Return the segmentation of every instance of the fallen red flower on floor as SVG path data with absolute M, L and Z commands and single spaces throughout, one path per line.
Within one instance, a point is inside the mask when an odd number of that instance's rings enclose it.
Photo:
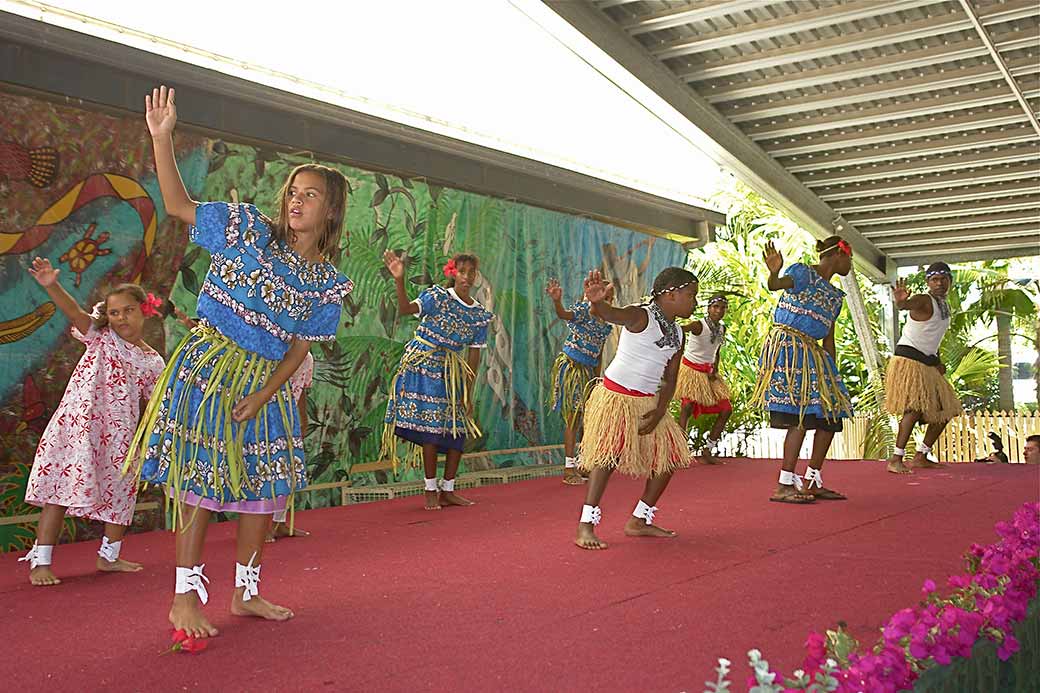
M 184 652 L 192 654 L 196 654 L 206 649 L 208 643 L 206 639 L 198 639 L 187 635 L 183 629 L 178 629 L 173 631 L 172 638 L 173 646 L 163 654 L 178 652 Z

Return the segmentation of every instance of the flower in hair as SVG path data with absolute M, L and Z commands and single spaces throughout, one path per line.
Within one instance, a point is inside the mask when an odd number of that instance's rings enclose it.
M 444 275 L 449 278 L 457 276 L 458 270 L 454 258 L 448 261 L 444 266 L 443 271 Z
M 852 256 L 852 249 L 850 245 L 844 240 L 840 240 L 837 244 L 838 250 L 850 257 Z
M 93 320 L 97 320 L 101 318 L 105 308 L 105 301 L 100 301 L 95 303 L 90 314 L 90 316 Z
M 163 304 L 162 300 L 151 293 L 148 293 L 146 299 L 141 305 L 141 312 L 146 317 L 151 317 L 159 315 L 159 307 Z

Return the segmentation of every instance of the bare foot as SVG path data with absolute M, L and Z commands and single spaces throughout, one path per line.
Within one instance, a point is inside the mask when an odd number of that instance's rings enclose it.
M 291 531 L 287 523 L 279 522 L 273 524 L 271 530 L 267 533 L 266 542 L 270 543 L 279 538 L 300 537 L 310 536 L 309 532 L 298 527 L 294 527 Z
M 188 637 L 201 638 L 212 637 L 218 635 L 218 630 L 210 624 L 204 616 L 196 592 L 190 592 L 185 594 L 175 594 L 172 607 L 169 613 L 169 618 L 174 630 L 183 630 Z
M 48 586 L 60 584 L 61 580 L 53 573 L 49 565 L 41 565 L 30 570 L 30 581 L 32 585 L 39 586 Z
M 677 536 L 676 532 L 653 525 L 647 525 L 644 520 L 633 516 L 626 523 L 624 530 L 625 536 L 639 537 L 673 538 Z
M 473 505 L 476 503 L 453 492 L 442 492 L 440 494 L 440 506 L 468 506 Z
M 577 469 L 572 467 L 573 468 L 565 468 L 562 481 L 564 484 L 571 485 L 579 485 L 584 484 L 586 480 Z
M 772 502 L 795 504 L 809 504 L 815 502 L 815 496 L 809 492 L 799 492 L 794 485 L 779 484 L 775 492 L 769 499 Z
M 113 562 L 108 561 L 98 555 L 96 563 L 97 570 L 107 572 L 137 572 L 142 570 L 143 566 L 138 563 L 125 560 L 120 558 Z
M 902 457 L 896 456 L 895 455 L 889 458 L 887 466 L 887 471 L 896 474 L 912 474 L 914 471 L 905 465 Z
M 581 548 L 591 550 L 599 550 L 608 548 L 608 545 L 597 537 L 594 532 L 594 525 L 587 523 L 579 523 L 576 537 L 574 543 Z
M 722 464 L 721 460 L 720 460 L 713 455 L 709 449 L 705 448 L 702 452 L 700 456 L 704 464 L 711 465 L 717 465 Z
M 441 509 L 440 494 L 438 491 L 425 491 L 424 494 L 425 510 L 432 511 Z
M 230 610 L 232 614 L 238 616 L 255 616 L 266 620 L 285 621 L 293 618 L 294 614 L 290 609 L 272 603 L 258 596 L 253 596 L 248 602 L 241 599 L 245 588 L 240 588 L 235 591 Z
M 925 469 L 931 469 L 942 468 L 941 464 L 930 460 L 924 455 L 918 452 L 914 457 L 912 463 L 914 467 Z

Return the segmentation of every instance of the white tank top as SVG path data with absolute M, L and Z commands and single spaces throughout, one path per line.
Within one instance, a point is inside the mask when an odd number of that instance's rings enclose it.
M 721 347 L 724 337 L 724 333 L 720 328 L 720 333 L 716 342 L 712 344 L 710 328 L 705 320 L 701 320 L 702 328 L 700 335 L 696 335 L 691 332 L 686 332 L 686 338 L 684 352 L 684 357 L 693 363 L 700 364 L 714 364 L 718 352 Z
M 654 395 L 659 389 L 666 365 L 675 353 L 681 348 L 683 335 L 681 330 L 674 322 L 665 324 L 671 333 L 666 335 L 654 314 L 648 306 L 641 306 L 648 313 L 648 325 L 642 332 L 632 333 L 624 327 L 621 331 L 615 356 L 605 371 L 605 377 L 627 389 Z
M 908 317 L 898 344 L 911 347 L 928 356 L 938 355 L 939 346 L 951 322 L 951 317 L 942 318 L 939 305 L 935 298 L 929 295 L 932 302 L 932 316 L 927 320 L 921 321 Z

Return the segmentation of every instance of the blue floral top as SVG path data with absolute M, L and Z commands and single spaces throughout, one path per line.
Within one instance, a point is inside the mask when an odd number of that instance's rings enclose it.
M 585 365 L 594 366 L 598 363 L 604 343 L 612 330 L 612 325 L 601 320 L 592 315 L 590 311 L 591 304 L 587 301 L 580 301 L 567 309 L 573 313 L 573 317 L 567 324 L 570 333 L 562 348 L 563 353 L 575 361 Z
M 826 280 L 811 267 L 803 263 L 797 263 L 787 267 L 783 276 L 790 276 L 794 282 L 793 288 L 787 289 L 782 293 L 774 315 L 774 322 L 779 325 L 784 325 L 804 333 L 814 339 L 819 340 L 826 337 L 841 310 L 845 293 Z
M 210 266 L 199 295 L 197 314 L 243 348 L 272 360 L 282 360 L 294 337 L 310 341 L 332 341 L 335 337 L 343 300 L 354 285 L 329 262 L 310 264 L 289 247 L 272 239 L 271 221 L 252 205 L 209 202 L 196 207 L 196 224 L 189 228 L 189 239 L 211 252 Z
M 470 305 L 464 304 L 458 297 L 453 289 L 447 289 L 437 284 L 423 291 L 414 301 L 420 308 L 420 324 L 416 330 L 416 337 L 453 351 L 459 351 L 467 347 L 483 348 L 487 344 L 488 325 L 495 316 L 475 301 Z

